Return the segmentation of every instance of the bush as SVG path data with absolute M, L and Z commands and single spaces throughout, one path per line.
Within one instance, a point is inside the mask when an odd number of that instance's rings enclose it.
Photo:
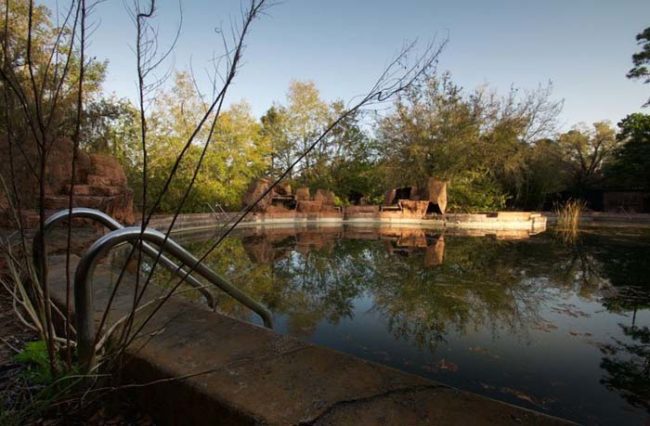
M 478 172 L 467 172 L 452 179 L 448 188 L 450 204 L 448 210 L 451 212 L 465 212 L 470 213 L 494 211 L 502 210 L 506 204 L 507 196 L 501 192 L 499 184 L 485 174 Z

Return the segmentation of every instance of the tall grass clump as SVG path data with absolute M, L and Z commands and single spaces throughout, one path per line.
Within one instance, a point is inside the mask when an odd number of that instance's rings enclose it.
M 571 199 L 563 204 L 556 206 L 555 211 L 557 217 L 556 230 L 566 241 L 575 241 L 579 231 L 580 219 L 586 207 L 586 203 L 582 200 L 575 200 Z

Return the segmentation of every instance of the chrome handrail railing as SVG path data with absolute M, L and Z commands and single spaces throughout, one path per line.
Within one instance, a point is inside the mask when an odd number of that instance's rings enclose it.
M 258 314 L 263 320 L 266 327 L 272 328 L 272 317 L 267 308 L 231 284 L 225 279 L 202 263 L 181 246 L 159 231 L 135 226 L 115 230 L 101 237 L 87 249 L 77 265 L 74 282 L 74 292 L 76 316 L 78 353 L 83 367 L 92 368 L 95 352 L 94 344 L 95 338 L 95 327 L 93 315 L 93 294 L 89 279 L 93 273 L 98 259 L 113 247 L 123 242 L 141 241 L 155 244 L 161 249 L 177 258 L 182 263 L 231 296 Z
M 213 214 L 217 215 L 220 213 L 216 211 L 214 207 L 217 207 L 221 212 L 221 214 L 228 214 L 219 202 L 215 202 L 213 207 L 210 203 L 206 203 L 206 204 L 212 212 Z
M 80 207 L 71 209 L 65 209 L 57 212 L 48 217 L 45 222 L 43 230 L 45 234 L 57 223 L 69 218 L 84 218 L 93 220 L 103 225 L 112 231 L 125 228 L 122 224 L 109 215 L 99 210 L 89 208 Z M 177 265 L 171 260 L 164 255 L 160 254 L 159 260 L 162 265 L 181 277 L 185 277 L 188 283 L 202 293 L 207 300 L 210 307 L 215 309 L 216 303 L 212 294 L 204 288 L 204 284 L 185 272 L 182 267 Z M 33 263 L 38 279 L 42 281 L 43 273 L 40 269 L 40 258 L 45 255 L 45 248 L 38 243 L 41 241 L 39 228 L 36 233 L 33 239 L 32 252 Z M 144 242 L 141 246 L 144 253 L 151 257 L 156 258 L 159 254 L 159 250 Z

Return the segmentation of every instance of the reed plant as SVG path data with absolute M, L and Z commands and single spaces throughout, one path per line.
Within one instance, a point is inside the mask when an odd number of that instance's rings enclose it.
M 556 230 L 563 239 L 568 242 L 573 242 L 577 237 L 579 230 L 581 217 L 586 208 L 586 203 L 582 200 L 570 199 L 564 203 L 556 206 L 555 211 L 557 219 L 556 226 Z

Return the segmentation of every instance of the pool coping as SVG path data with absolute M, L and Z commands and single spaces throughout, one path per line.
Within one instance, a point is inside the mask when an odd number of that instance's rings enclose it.
M 161 424 L 298 424 L 307 425 L 352 424 L 356 426 L 376 424 L 571 424 L 565 420 L 454 388 L 414 375 L 330 349 L 311 344 L 212 311 L 174 295 L 160 310 L 133 345 L 127 351 L 128 360 L 124 372 L 129 384 L 138 390 L 135 395 L 139 403 Z M 64 256 L 59 256 L 51 262 L 50 279 L 53 298 L 60 304 L 65 300 L 65 278 Z M 96 306 L 106 302 L 111 276 L 103 265 L 94 281 Z M 114 304 L 119 312 L 130 306 L 132 296 L 123 283 Z M 96 310 L 97 319 L 101 316 L 102 310 Z
M 492 214 L 452 214 L 423 218 L 381 217 L 375 217 L 347 215 L 301 215 L 297 213 L 283 217 L 275 217 L 267 215 L 253 214 L 238 224 L 239 228 L 272 226 L 281 225 L 327 225 L 332 224 L 354 226 L 417 226 L 425 229 L 440 230 L 450 229 L 455 230 L 486 231 L 518 231 L 527 232 L 532 235 L 546 231 L 547 219 L 542 213 L 530 212 L 499 212 Z M 228 213 L 224 214 L 180 214 L 171 232 L 176 233 L 217 227 L 226 223 L 236 217 L 237 213 Z M 171 216 L 159 216 L 153 218 L 148 225 L 163 231 L 167 230 L 171 221 Z

